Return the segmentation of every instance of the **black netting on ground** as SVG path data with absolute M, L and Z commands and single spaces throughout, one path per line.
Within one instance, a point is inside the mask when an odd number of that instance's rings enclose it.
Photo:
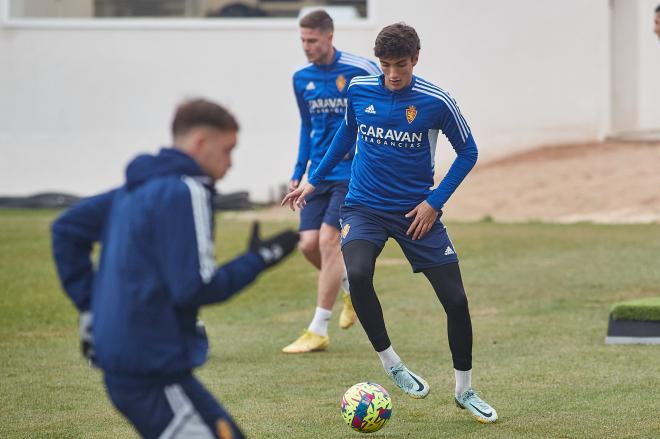
M 82 198 L 75 195 L 63 193 L 41 193 L 35 195 L 19 197 L 10 197 L 8 196 L 0 197 L 0 208 L 63 208 L 71 206 Z M 255 207 L 255 204 L 249 200 L 249 193 L 244 191 L 226 194 L 215 194 L 213 201 L 214 210 L 236 210 L 249 209 Z

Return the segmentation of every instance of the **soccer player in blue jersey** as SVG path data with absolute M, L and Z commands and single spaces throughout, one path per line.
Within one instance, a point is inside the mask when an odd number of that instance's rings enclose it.
M 350 283 L 353 303 L 361 323 L 388 374 L 403 391 L 413 398 L 423 398 L 430 392 L 428 383 L 406 367 L 393 348 L 386 329 L 381 306 L 374 290 L 373 281 L 375 262 L 389 236 L 397 241 L 415 272 L 422 272 L 429 280 L 447 315 L 448 336 L 456 380 L 455 401 L 459 407 L 469 410 L 480 422 L 488 423 L 497 421 L 496 411 L 476 394 L 471 385 L 472 355 L 472 330 L 468 304 L 461 277 L 456 251 L 440 218 L 443 206 L 477 161 L 477 148 L 471 132 L 454 99 L 439 87 L 413 74 L 413 69 L 418 61 L 420 42 L 415 30 L 401 22 L 384 28 L 376 38 L 375 55 L 379 58 L 383 74 L 353 78 L 349 86 L 346 114 L 329 150 L 307 184 L 289 193 L 281 203 L 304 208 L 307 199 L 352 146 L 357 135 L 358 141 L 348 193 L 341 211 L 341 245 Z M 448 138 L 457 155 L 447 174 L 433 190 L 434 160 L 437 137 L 440 130 Z
M 304 51 L 309 63 L 294 73 L 293 86 L 301 119 L 298 159 L 289 183 L 289 191 L 297 188 L 308 167 L 310 173 L 316 169 L 328 149 L 344 115 L 348 84 L 354 77 L 380 73 L 377 66 L 369 60 L 340 51 L 333 47 L 333 20 L 324 10 L 317 10 L 306 15 L 300 21 L 300 34 Z M 339 210 L 347 191 L 351 165 L 354 151 L 349 151 L 330 172 L 308 200 L 307 208 L 300 214 L 300 250 L 306 258 L 319 272 L 317 291 L 317 306 L 312 320 L 302 336 L 282 350 L 286 353 L 302 353 L 326 349 L 329 343 L 328 324 L 341 283 L 344 291 L 343 298 L 344 303 L 339 322 L 341 328 L 346 329 L 353 325 L 357 318 L 351 302 L 346 274 L 340 250 L 339 227 Z
M 193 370 L 207 360 L 208 341 L 196 318 L 200 306 L 226 301 L 253 281 L 259 273 L 279 262 L 295 249 L 298 239 L 297 232 L 287 231 L 263 241 L 254 225 L 247 252 L 216 268 L 214 251 L 212 196 L 214 183 L 223 177 L 231 165 L 231 154 L 236 144 L 238 125 L 230 113 L 213 102 L 197 99 L 179 105 L 172 126 L 174 147 L 162 149 L 158 155 L 140 155 L 127 166 L 125 184 L 117 189 L 83 200 L 62 214 L 52 225 L 53 253 L 63 287 L 80 312 L 80 323 L 83 354 L 102 369 L 108 394 L 116 407 L 145 438 L 206 438 L 241 439 L 243 435 L 230 416 L 193 374 Z M 90 256 L 95 242 L 102 243 L 98 270 L 93 269 Z

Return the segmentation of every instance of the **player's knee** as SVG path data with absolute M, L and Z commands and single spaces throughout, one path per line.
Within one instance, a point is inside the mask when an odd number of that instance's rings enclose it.
M 364 287 L 370 286 L 373 280 L 373 271 L 365 264 L 356 264 L 351 267 L 347 267 L 348 277 L 352 292 L 360 290 Z
M 314 256 L 314 255 L 318 254 L 319 250 L 319 244 L 317 240 L 306 239 L 301 239 L 298 244 L 299 249 L 305 256 L 310 257 Z
M 460 291 L 456 291 L 449 295 L 444 300 L 447 311 L 451 311 L 457 313 L 465 313 L 468 309 L 468 300 L 466 296 L 464 291 L 461 289 Z
M 328 234 L 322 234 L 319 239 L 319 250 L 323 256 L 330 257 L 340 257 L 340 253 L 339 238 L 338 234 L 334 235 Z

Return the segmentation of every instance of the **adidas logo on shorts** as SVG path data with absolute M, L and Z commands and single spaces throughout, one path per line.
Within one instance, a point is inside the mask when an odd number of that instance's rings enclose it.
M 455 254 L 455 252 L 452 248 L 448 246 L 445 251 L 444 254 L 446 256 Z

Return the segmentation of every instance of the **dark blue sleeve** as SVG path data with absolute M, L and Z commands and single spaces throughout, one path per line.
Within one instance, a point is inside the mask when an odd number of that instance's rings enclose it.
M 457 155 L 449 170 L 436 189 L 432 191 L 426 201 L 437 210 L 441 209 L 476 163 L 478 155 L 477 147 L 469 128 L 454 99 L 447 94 L 438 111 L 437 128 L 442 131 L 449 141 Z
M 295 79 L 294 77 L 293 86 L 295 95 L 301 119 L 300 133 L 298 155 L 293 174 L 291 179 L 300 181 L 307 169 L 311 148 L 311 117 L 308 106 L 302 94 L 304 91 L 296 89 Z
M 227 263 L 217 268 L 212 278 L 209 283 L 203 284 L 196 298 L 195 305 L 203 305 L 222 302 L 230 298 L 235 294 L 254 281 L 265 267 L 262 259 L 256 253 L 248 252 L 239 256 Z
M 166 212 L 161 212 L 158 216 L 162 219 L 155 224 L 158 264 L 174 303 L 181 308 L 195 308 L 203 305 L 225 301 L 252 282 L 265 267 L 261 258 L 254 253 L 248 252 L 219 267 L 215 263 L 214 244 L 211 237 L 212 213 L 209 193 L 201 184 L 189 181 L 170 189 L 171 193 L 167 194 Z
M 94 272 L 91 256 L 93 245 L 101 240 L 103 229 L 110 211 L 116 190 L 84 199 L 60 215 L 53 223 L 51 228 L 52 236 L 52 250 L 57 272 L 63 288 L 80 312 L 89 310 Z
M 324 179 L 345 156 L 350 152 L 355 155 L 355 146 L 357 134 L 357 125 L 354 111 L 352 107 L 350 94 L 347 99 L 347 106 L 345 116 L 333 139 L 331 145 L 317 168 L 314 172 L 308 179 L 309 183 L 316 186 L 324 180 Z

